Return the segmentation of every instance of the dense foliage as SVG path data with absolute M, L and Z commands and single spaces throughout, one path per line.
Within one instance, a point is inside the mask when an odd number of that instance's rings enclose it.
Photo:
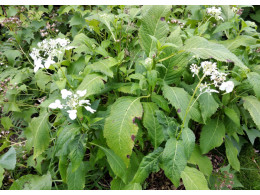
M 241 155 L 245 156 L 240 163 L 240 154 L 244 144 L 254 147 L 256 141 L 259 145 L 260 129 L 260 37 L 256 24 L 260 19 L 260 11 L 252 6 L 226 6 L 1 6 L 0 11 L 0 86 L 1 123 L 0 146 L 0 189 L 128 189 L 147 189 L 151 177 L 158 173 L 167 177 L 173 189 L 201 190 L 214 189 L 249 189 L 260 189 L 259 185 L 242 186 L 240 171 L 244 174 L 246 170 L 245 158 L 252 162 L 246 152 Z M 259 178 L 259 158 L 254 158 L 256 176 L 247 178 Z M 250 154 L 258 156 L 258 151 L 251 149 Z M 245 16 L 241 17 L 243 10 L 249 10 Z

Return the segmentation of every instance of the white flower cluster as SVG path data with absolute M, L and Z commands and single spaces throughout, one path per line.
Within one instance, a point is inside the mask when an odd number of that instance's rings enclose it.
M 216 8 L 214 5 L 213 7 L 209 8 L 206 9 L 207 14 L 211 16 L 214 16 L 216 20 L 220 20 L 224 21 L 223 17 L 220 16 L 222 12 L 221 9 L 221 7 Z
M 31 53 L 30 54 L 30 55 L 34 61 L 34 72 L 36 72 L 40 69 L 38 68 L 49 68 L 51 64 L 57 63 L 54 61 L 54 57 L 56 57 L 62 54 L 65 50 L 69 50 L 75 47 L 69 46 L 67 45 L 70 43 L 69 41 L 65 39 L 58 38 L 56 39 L 50 39 L 48 40 L 46 39 L 41 42 L 40 42 L 37 44 L 38 48 L 33 48 Z
M 213 81 L 214 86 L 219 88 L 222 91 L 226 91 L 226 93 L 230 93 L 232 90 L 233 92 L 234 84 L 232 81 L 229 81 L 225 82 L 227 74 L 219 71 L 216 63 L 213 63 L 209 61 L 205 61 L 201 63 L 201 67 L 196 64 L 192 64 L 190 67 L 191 72 L 193 73 L 193 78 L 195 74 L 196 75 L 199 77 L 199 73 L 200 69 L 202 69 L 205 76 L 210 76 L 210 80 Z M 214 92 L 218 93 L 218 91 L 216 90 L 210 89 L 210 84 L 205 83 L 200 85 L 200 92 L 203 93 L 207 92 L 208 93 Z
M 61 101 L 57 99 L 57 100 L 49 105 L 49 108 L 54 109 L 58 109 L 56 108 L 63 109 L 67 109 L 69 106 L 69 110 L 67 110 L 67 112 L 69 115 L 70 119 L 74 120 L 77 116 L 77 108 L 80 106 L 84 106 L 84 108 L 88 111 L 92 113 L 93 113 L 97 110 L 92 109 L 90 106 L 91 105 L 89 100 L 80 100 L 80 97 L 82 97 L 86 95 L 86 90 L 81 91 L 79 90 L 78 89 L 76 93 L 72 93 L 71 91 L 64 89 L 62 90 L 61 91 L 62 99 L 66 100 L 66 104 L 61 104 Z

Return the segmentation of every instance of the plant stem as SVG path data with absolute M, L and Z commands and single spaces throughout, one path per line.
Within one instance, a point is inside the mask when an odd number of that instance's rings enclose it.
M 182 131 L 184 127 L 187 116 L 191 108 L 194 104 L 193 103 L 191 107 L 191 104 L 193 100 L 195 95 L 201 84 L 201 83 L 205 77 L 206 76 L 205 73 L 199 81 L 198 85 L 197 85 L 193 94 L 190 100 L 187 108 L 185 114 L 181 127 L 181 129 L 178 135 L 177 140 L 179 139 L 182 133 Z M 198 98 L 195 100 L 196 101 Z

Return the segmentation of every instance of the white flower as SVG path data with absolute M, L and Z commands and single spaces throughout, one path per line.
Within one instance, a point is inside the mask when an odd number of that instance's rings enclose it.
M 84 104 L 91 105 L 89 100 L 79 100 L 79 104 L 80 106 Z
M 77 116 L 76 113 L 77 115 L 77 110 L 69 110 L 67 111 L 69 114 L 69 116 L 71 120 L 75 120 Z
M 88 106 L 84 106 L 86 110 L 92 113 L 96 112 L 97 111 Z
M 234 83 L 231 81 L 226 81 L 228 82 L 223 82 L 219 88 L 221 91 L 226 91 L 226 93 L 228 93 L 232 92 L 234 87 Z
M 195 74 L 198 75 L 200 69 L 201 68 L 196 65 L 198 64 L 192 64 L 190 67 L 191 72 L 193 73 L 193 78 Z
M 62 99 L 66 99 L 67 97 L 72 95 L 72 92 L 65 89 L 63 89 L 61 90 L 62 98 Z
M 221 9 L 221 7 L 216 8 L 214 5 L 213 7 L 209 8 L 206 9 L 207 14 L 211 16 L 214 16 L 216 20 L 223 20 L 224 22 L 224 19 L 220 16 L 222 12 Z
M 216 63 L 213 63 L 209 61 L 205 61 L 201 63 L 201 67 L 203 68 L 203 73 L 205 73 L 207 75 L 211 75 L 213 71 L 214 72 L 215 71 L 217 67 Z
M 235 13 L 237 13 L 238 9 L 237 7 L 232 7 L 232 11 Z
M 49 108 L 54 109 L 58 108 L 61 109 L 63 108 L 63 105 L 62 105 L 60 100 L 55 100 L 55 102 L 50 104 L 49 107 Z
M 49 56 L 45 62 L 44 66 L 46 67 L 44 68 L 49 68 L 50 66 L 51 65 L 55 63 L 56 62 L 52 60 L 50 56 Z
M 79 90 L 78 89 L 76 93 L 81 97 L 85 96 L 87 91 L 85 90 L 81 91 Z

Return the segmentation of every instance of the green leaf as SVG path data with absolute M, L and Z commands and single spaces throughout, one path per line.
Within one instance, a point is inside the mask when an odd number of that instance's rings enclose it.
M 215 100 L 211 94 L 207 93 L 203 93 L 199 98 L 198 100 L 199 102 L 201 113 L 204 123 L 206 123 L 207 119 L 208 119 L 216 112 L 218 107 L 219 107 L 219 105 Z
M 202 173 L 198 170 L 194 168 L 189 167 L 187 166 L 181 174 L 182 179 L 186 190 L 209 190 L 208 186 L 207 181 Z
M 111 108 L 111 112 L 109 116 L 105 121 L 104 130 L 104 137 L 106 138 L 108 146 L 120 157 L 124 160 L 125 163 L 128 167 L 130 157 L 131 155 L 134 144 L 134 138 L 137 134 L 138 130 L 138 127 L 134 120 L 137 117 L 141 118 L 143 110 L 142 111 L 142 106 L 140 102 L 140 97 L 121 97 L 113 104 Z
M 226 62 L 229 60 L 233 61 L 235 65 L 241 67 L 239 68 L 248 69 L 241 61 L 237 56 L 232 53 L 226 48 L 223 45 L 214 43 L 209 41 L 204 38 L 195 36 L 194 36 L 190 38 L 185 42 L 185 46 L 180 50 L 183 51 L 190 52 L 203 59 L 206 59 L 213 58 L 219 61 L 223 61 Z
M 187 127 L 182 130 L 182 138 L 184 146 L 185 154 L 188 160 L 189 159 L 190 159 L 192 153 L 194 149 L 195 143 L 195 136 L 192 130 Z
M 258 128 L 259 130 L 260 128 L 260 102 L 256 97 L 252 96 L 247 96 L 249 97 L 244 97 L 242 98 L 244 102 L 243 104 L 245 109 L 247 109 L 249 112 L 253 120 Z
M 41 113 L 39 117 L 37 117 L 33 118 L 29 125 L 28 131 L 30 131 L 31 135 L 32 143 L 33 148 L 34 146 L 34 158 L 38 157 L 41 154 L 48 148 L 50 139 L 49 130 L 50 127 L 49 122 L 49 113 L 47 112 L 43 112 L 45 113 Z
M 160 147 L 156 149 L 151 153 L 150 153 L 146 156 L 143 158 L 135 175 L 132 181 L 134 183 L 143 183 L 147 177 L 148 177 L 151 172 L 155 172 L 159 171 L 159 161 L 163 153 L 163 148 Z
M 162 167 L 164 171 L 166 176 L 171 180 L 175 187 L 177 187 L 180 185 L 179 184 L 181 173 L 185 168 L 187 163 L 187 159 L 185 153 L 184 145 L 182 141 L 181 140 L 177 140 L 174 138 L 170 138 L 166 143 L 162 158 L 162 162 L 163 162 Z
M 163 132 L 162 127 L 159 123 L 156 116 L 155 115 L 155 111 L 160 109 L 154 103 L 150 102 L 145 102 L 143 103 L 142 103 L 144 111 L 143 123 L 144 127 L 148 130 L 148 135 L 155 149 L 159 147 L 160 145 L 164 140 L 164 136 Z
M 173 87 L 169 87 L 168 85 L 164 85 L 163 88 L 162 87 L 164 97 L 170 101 L 170 102 L 175 108 L 176 109 L 179 116 L 183 121 L 185 114 L 185 113 L 189 103 L 191 97 L 183 88 Z M 191 109 L 190 110 L 188 116 L 187 114 L 187 118 L 191 117 L 194 120 L 198 122 L 202 121 L 201 120 L 201 116 L 200 112 L 198 108 L 198 104 L 196 101 L 195 103 Z
M 35 76 L 36 82 L 40 89 L 43 89 L 41 90 L 45 91 L 45 88 L 47 84 L 48 83 L 52 80 L 51 76 L 47 75 L 42 69 L 38 71 L 35 73 Z
M 223 31 L 227 30 L 231 28 L 233 28 L 233 26 L 234 26 L 232 22 L 225 22 L 223 23 L 222 23 L 216 27 L 216 28 L 213 32 L 213 34 Z
M 34 175 L 30 175 L 32 174 L 26 175 L 21 177 L 15 181 L 14 182 L 10 188 L 10 190 L 51 190 L 52 183 L 52 179 L 50 173 L 46 173 L 48 174 L 42 176 Z
M 17 50 L 8 50 L 4 52 L 4 54 L 7 58 L 8 62 L 10 65 L 14 65 L 15 61 L 16 58 L 20 57 L 21 59 L 21 53 Z
M 83 26 L 86 24 L 85 20 L 81 15 L 81 14 L 77 12 L 73 14 L 73 16 L 69 22 L 70 24 L 70 26 L 80 25 Z
M 111 181 L 110 186 L 110 190 L 123 190 L 123 189 L 126 185 L 124 183 L 121 179 L 117 177 L 118 178 L 115 178 Z
M 247 129 L 246 132 L 250 141 L 253 146 L 254 144 L 254 142 L 256 138 L 260 137 L 260 131 L 256 129 Z
M 87 95 L 86 93 L 85 97 L 89 97 L 88 96 L 100 93 L 104 88 L 104 84 L 103 80 L 105 80 L 105 77 L 97 74 L 88 74 L 88 75 L 84 77 L 83 81 L 81 83 L 78 87 L 77 90 L 87 90 Z
M 118 63 L 114 58 L 110 57 L 110 58 L 103 60 L 98 61 L 92 64 L 93 65 L 86 66 L 89 68 L 93 71 L 96 72 L 100 72 L 106 75 L 106 76 L 113 77 L 113 71 L 110 69 Z
M 238 115 L 235 111 L 234 109 L 226 107 L 224 110 L 226 116 L 228 116 L 234 123 L 237 127 L 240 127 L 240 119 Z
M 119 177 L 126 183 L 126 170 L 127 172 L 126 165 L 125 166 L 124 161 L 111 150 L 100 145 L 94 144 L 95 145 L 102 149 L 102 151 L 106 154 L 108 162 L 111 168 L 115 174 L 115 175 Z
M 235 170 L 240 171 L 240 163 L 237 157 L 238 153 L 238 150 L 237 149 L 233 144 L 231 140 L 228 136 L 226 136 L 225 141 L 226 153 L 228 160 L 231 165 Z
M 254 38 L 250 36 L 245 35 L 241 35 L 239 36 L 238 36 L 234 39 L 229 39 L 224 41 L 218 42 L 222 44 L 226 47 L 226 48 L 233 52 L 236 49 L 241 46 L 248 46 L 255 45 L 257 40 L 257 39 Z
M 230 21 L 235 15 L 235 14 L 232 10 L 229 5 L 221 5 L 223 17 L 225 21 Z
M 9 152 L 7 152 L 0 157 L 0 165 L 3 169 L 4 168 L 8 170 L 14 170 L 16 163 L 16 152 L 14 148 L 12 147 L 7 151 Z
M 151 100 L 155 103 L 161 108 L 167 112 L 170 112 L 170 108 L 169 108 L 167 100 L 166 100 L 162 97 L 164 96 L 158 95 L 157 94 L 153 92 L 151 96 Z
M 222 144 L 224 136 L 225 136 L 225 127 L 223 123 L 223 121 L 219 120 L 219 118 L 217 119 L 212 119 L 207 122 L 205 126 L 203 126 L 202 131 L 200 137 L 200 147 L 203 155 L 204 154 L 208 152 L 212 149 L 216 147 L 218 147 Z
M 0 187 L 1 189 L 3 178 L 4 180 L 4 172 L 5 172 L 3 168 L 0 166 Z
M 83 160 L 86 150 L 85 144 L 84 141 L 85 136 L 83 135 L 77 135 L 69 144 L 69 145 L 70 150 L 69 157 L 71 161 L 71 166 L 72 166 L 71 170 L 72 172 L 76 171 L 79 167 L 81 163 Z
M 68 74 L 74 74 L 76 75 L 83 71 L 86 65 L 85 61 L 85 57 L 83 56 L 82 56 L 76 61 L 71 63 L 69 66 L 67 70 L 68 70 Z
M 139 32 L 140 41 L 141 45 L 145 51 L 146 55 L 149 56 L 152 51 L 156 48 L 156 44 L 157 44 L 150 36 L 154 37 L 162 43 L 163 43 L 169 31 L 168 25 L 167 25 L 166 21 L 161 21 L 161 18 L 166 16 L 172 7 L 167 5 L 163 6 L 159 5 L 160 6 L 151 6 L 151 7 L 145 14 L 142 19 L 142 23 Z
M 247 75 L 249 82 L 252 86 L 255 93 L 258 98 L 260 98 L 260 86 L 259 88 L 260 84 L 260 75 L 258 73 L 254 72 L 251 72 L 247 74 Z
M 2 117 L 1 119 L 1 123 L 3 126 L 5 130 L 9 130 L 11 126 L 12 127 L 13 126 L 12 121 L 9 117 Z
M 58 133 L 58 135 L 56 145 L 56 151 L 63 150 L 65 145 L 66 147 L 67 148 L 71 140 L 73 140 L 76 134 L 80 132 L 80 126 L 79 126 L 75 124 L 71 124 L 73 125 L 68 125 L 60 130 Z
M 206 155 L 202 155 L 202 154 L 198 145 L 196 144 L 193 152 L 189 161 L 190 163 L 198 165 L 201 172 L 207 176 L 209 177 L 211 174 L 213 170 L 213 168 L 212 164 L 210 160 Z
M 79 167 L 76 171 L 73 172 L 72 169 L 72 164 L 70 163 L 68 168 L 67 171 L 67 179 L 66 179 L 68 187 L 68 190 L 83 190 L 85 185 L 85 169 L 84 164 L 82 161 Z
M 127 185 L 122 189 L 125 190 L 142 190 L 142 186 L 138 183 L 131 183 Z
M 61 155 L 59 159 L 59 166 L 58 164 L 59 168 L 59 172 L 61 176 L 63 182 L 66 183 L 67 181 L 66 182 L 67 178 L 67 169 L 69 165 L 69 161 L 67 160 L 67 156 Z

